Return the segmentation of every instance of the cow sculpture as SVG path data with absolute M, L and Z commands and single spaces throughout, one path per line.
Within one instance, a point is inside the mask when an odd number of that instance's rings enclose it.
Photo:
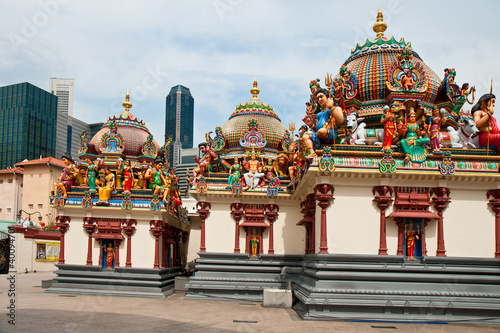
M 358 123 L 365 118 L 358 118 L 356 112 L 351 112 L 346 118 L 347 123 L 347 127 L 349 135 L 341 140 L 341 143 L 344 143 L 356 145 L 382 145 L 384 140 L 385 134 L 383 129 L 376 129 L 366 128 L 366 123 Z

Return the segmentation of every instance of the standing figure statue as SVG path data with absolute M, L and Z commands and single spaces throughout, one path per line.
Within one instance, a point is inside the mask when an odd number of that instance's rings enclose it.
M 415 252 L 416 240 L 420 240 L 420 229 L 419 225 L 417 225 L 417 229 L 414 228 L 412 220 L 410 220 L 409 225 L 406 225 L 405 236 L 406 234 L 406 254 L 409 260 L 414 260 Z
M 249 238 L 250 239 L 251 251 L 251 256 L 253 257 L 257 257 L 259 246 L 260 241 L 259 236 L 258 234 L 257 236 L 256 228 L 253 228 L 252 233 Z
M 125 164 L 122 166 L 123 178 L 122 187 L 123 185 L 123 193 L 131 193 L 131 189 L 133 182 L 134 178 L 133 176 L 133 172 L 130 160 L 125 160 L 123 163 Z
M 112 269 L 113 267 L 113 260 L 115 256 L 114 251 L 114 249 L 111 242 L 109 242 L 107 248 L 104 245 L 103 247 L 104 251 L 106 254 L 106 269 Z
M 66 154 L 62 156 L 65 167 L 59 178 L 57 183 L 54 184 L 54 195 L 57 195 L 58 190 L 61 190 L 62 194 L 62 198 L 67 199 L 67 191 L 71 189 L 74 184 L 75 174 L 78 170 L 74 164 L 74 161 L 70 154 Z
M 405 158 L 404 162 L 405 164 L 411 161 L 417 163 L 421 163 L 425 161 L 427 156 L 427 151 L 425 145 L 431 140 L 428 138 L 419 138 L 421 134 L 419 126 L 416 122 L 416 115 L 412 108 L 408 116 L 408 121 L 406 124 L 402 124 L 398 125 L 402 135 L 405 135 L 405 138 L 401 140 L 401 146 L 405 154 Z
M 430 125 L 427 130 L 430 139 L 430 143 L 433 153 L 441 152 L 440 147 L 440 135 L 439 137 L 441 126 L 445 124 L 446 120 L 445 115 L 446 111 L 443 109 L 434 108 L 432 113 L 432 117 L 430 119 Z
M 311 126 L 311 130 L 303 134 L 302 139 L 305 145 L 311 153 L 307 158 L 312 158 L 317 156 L 315 149 L 318 149 L 321 143 L 326 140 L 333 141 L 337 138 L 337 129 L 336 131 L 337 124 L 342 124 L 344 120 L 343 112 L 340 106 L 335 105 L 329 91 L 325 89 L 320 89 L 316 91 L 316 99 L 322 110 L 316 116 L 316 120 Z
M 98 166 L 99 161 L 98 160 L 96 164 L 96 161 L 89 159 L 88 161 L 88 165 L 86 177 L 86 180 L 89 187 L 89 192 L 91 193 L 95 193 L 97 192 L 96 187 L 100 184 L 97 178 L 98 168 L 99 170 L 99 164 Z
M 258 187 L 262 177 L 264 177 L 264 173 L 262 171 L 261 163 L 256 159 L 256 155 L 255 150 L 251 152 L 250 160 L 247 162 L 245 158 L 243 162 L 245 169 L 249 171 L 243 175 L 244 177 L 246 185 L 244 189 L 248 189 L 252 190 Z
M 495 117 L 493 117 L 496 97 L 491 93 L 482 96 L 474 106 L 471 111 L 473 115 L 474 120 L 479 131 L 479 141 L 480 147 L 486 147 L 495 146 L 497 151 L 500 151 L 500 132 Z
M 384 114 L 381 119 L 381 123 L 384 124 L 384 134 L 385 132 L 382 151 L 392 150 L 391 146 L 394 138 L 397 136 L 397 131 L 395 115 L 396 111 L 396 106 L 393 102 L 390 106 L 384 106 Z

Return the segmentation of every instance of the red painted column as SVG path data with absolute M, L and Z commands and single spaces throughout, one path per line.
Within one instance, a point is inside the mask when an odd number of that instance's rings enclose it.
M 88 239 L 88 243 L 87 256 L 86 265 L 91 265 L 93 264 L 92 255 L 92 248 L 93 240 L 92 235 L 95 231 L 96 230 L 95 219 L 94 219 L 90 217 L 86 217 L 83 219 L 84 223 L 83 226 L 85 230 L 88 234 L 89 235 Z
M 404 222 L 404 218 L 400 218 L 395 218 L 395 221 L 398 228 L 398 240 L 397 255 L 404 255 L 404 225 L 403 227 Z
M 316 199 L 319 201 L 318 206 L 321 207 L 321 214 L 320 249 L 320 254 L 328 254 L 327 227 L 326 208 L 330 206 L 330 201 L 334 200 L 333 196 L 334 192 L 334 187 L 329 184 L 320 184 L 315 186 L 314 191 Z
M 278 216 L 279 208 L 279 206 L 274 204 L 265 205 L 267 210 L 265 214 L 270 224 L 269 235 L 269 249 L 268 253 L 270 254 L 274 254 L 274 238 L 273 225 L 276 220 Z
M 119 267 L 120 266 L 119 257 L 119 247 L 121 243 L 121 239 L 115 239 L 115 267 Z
M 158 269 L 160 268 L 159 259 L 159 237 L 161 236 L 163 229 L 163 221 L 159 220 L 154 220 L 150 221 L 150 231 L 152 232 L 155 237 L 155 247 L 154 264 L 153 268 Z
M 131 245 L 132 247 L 131 241 L 131 237 L 136 229 L 135 226 L 137 225 L 137 221 L 133 219 L 127 219 L 123 221 L 122 220 L 123 227 L 122 229 L 124 230 L 127 237 L 127 253 L 125 267 L 132 267 L 131 256 Z
M 197 211 L 201 219 L 201 235 L 200 248 L 200 252 L 206 252 L 205 235 L 205 221 L 209 214 L 210 213 L 211 205 L 209 202 L 199 202 L 195 205 L 198 209 Z
M 375 195 L 376 193 L 380 194 L 376 196 L 373 201 L 377 203 L 377 206 L 380 210 L 380 233 L 379 246 L 378 255 L 387 255 L 386 228 L 386 210 L 393 201 L 392 194 L 392 188 L 387 186 L 375 186 L 371 192 Z
M 234 253 L 240 253 L 240 245 L 239 241 L 240 235 L 240 228 L 239 223 L 243 215 L 243 211 L 244 205 L 240 203 L 233 203 L 230 205 L 231 213 L 236 222 L 235 227 L 235 242 Z
M 449 198 L 450 192 L 449 188 L 441 187 L 436 188 L 432 188 L 430 194 L 436 195 L 432 198 L 432 202 L 434 205 L 434 207 L 438 213 L 439 217 L 437 227 L 437 247 L 436 256 L 446 257 L 446 254 L 444 238 L 444 228 L 443 213 L 451 199 Z
M 497 190 L 489 190 L 486 195 L 488 199 L 490 196 L 494 198 L 490 200 L 489 200 L 488 204 L 492 209 L 495 214 L 495 248 L 494 257 L 496 258 L 500 258 L 500 190 L 496 189 Z
M 60 247 L 59 264 L 65 264 L 65 260 L 64 256 L 65 252 L 65 236 L 64 236 L 67 231 L 69 227 L 69 223 L 72 219 L 68 216 L 57 216 L 55 225 L 57 226 L 60 233 Z

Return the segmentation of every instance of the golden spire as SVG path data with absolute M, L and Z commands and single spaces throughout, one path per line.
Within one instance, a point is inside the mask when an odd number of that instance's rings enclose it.
M 129 112 L 129 109 L 132 108 L 132 103 L 130 101 L 129 91 L 127 89 L 125 100 L 126 101 L 122 103 L 122 105 L 125 109 L 125 112 Z
M 387 28 L 387 24 L 383 21 L 383 16 L 382 11 L 380 6 L 378 12 L 377 16 L 377 20 L 375 24 L 373 25 L 373 29 L 376 34 L 377 38 L 384 37 L 384 32 Z
M 257 80 L 256 78 L 254 79 L 253 88 L 249 91 L 252 93 L 253 97 L 252 96 L 251 101 L 257 101 L 260 99 L 257 97 L 258 93 L 259 95 L 260 89 L 257 88 Z

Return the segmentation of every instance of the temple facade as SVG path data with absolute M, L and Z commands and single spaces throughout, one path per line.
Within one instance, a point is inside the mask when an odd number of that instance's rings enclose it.
M 301 127 L 296 131 L 295 124 L 283 125 L 272 107 L 259 100 L 256 80 L 251 90 L 252 98 L 236 107 L 225 124 L 215 129 L 216 136 L 199 145 L 204 155 L 192 175 L 190 194 L 196 198 L 200 223 L 199 250 L 194 273 L 188 285 L 187 298 L 262 301 L 264 288 L 292 288 L 295 309 L 304 319 L 342 319 L 437 321 L 470 320 L 479 322 L 499 315 L 500 249 L 499 156 L 495 141 L 500 132 L 493 117 L 495 97 L 491 91 L 476 99 L 475 88 L 455 83 L 456 69 L 446 68 L 443 80 L 425 63 L 408 42 L 383 36 L 387 27 L 380 10 L 374 28 L 376 38 L 355 47 L 336 75 L 326 75 L 323 87 L 319 78 L 308 83 L 311 93 Z

